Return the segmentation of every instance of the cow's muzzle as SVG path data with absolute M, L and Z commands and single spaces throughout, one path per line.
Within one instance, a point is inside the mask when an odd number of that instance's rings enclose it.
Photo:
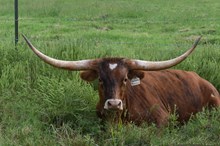
M 122 100 L 118 99 L 109 99 L 107 100 L 106 101 L 104 107 L 104 109 L 111 110 L 111 109 L 114 110 L 123 110 L 123 105 Z

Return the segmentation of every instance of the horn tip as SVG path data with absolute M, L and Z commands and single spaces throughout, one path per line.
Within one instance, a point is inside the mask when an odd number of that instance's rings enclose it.
M 195 48 L 198 44 L 202 37 L 203 36 L 199 36 L 194 43 L 193 47 L 194 46 Z
M 28 40 L 26 36 L 22 33 L 23 34 L 21 34 L 23 38 L 24 38 L 27 43 L 28 41 Z
M 24 39 L 27 38 L 23 33 L 21 34 Z
M 34 49 L 34 48 L 30 41 L 28 39 L 23 33 L 22 36 L 28 45 L 33 51 Z

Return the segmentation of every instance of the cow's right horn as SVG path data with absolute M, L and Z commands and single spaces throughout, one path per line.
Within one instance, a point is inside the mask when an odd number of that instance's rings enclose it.
M 139 70 L 154 71 L 158 70 L 167 69 L 171 67 L 176 65 L 186 59 L 193 51 L 196 47 L 201 38 L 200 36 L 199 38 L 197 38 L 192 47 L 183 54 L 173 59 L 168 60 L 164 61 L 149 61 L 141 60 L 131 59 L 125 60 L 130 68 L 130 69 L 135 70 Z
M 27 38 L 26 36 L 22 34 L 23 37 L 28 45 L 37 56 L 44 61 L 49 64 L 55 67 L 69 70 L 95 70 L 95 68 L 96 64 L 100 61 L 97 59 L 87 60 L 71 61 L 66 61 L 55 59 L 46 55 L 42 53 L 34 47 L 31 43 Z

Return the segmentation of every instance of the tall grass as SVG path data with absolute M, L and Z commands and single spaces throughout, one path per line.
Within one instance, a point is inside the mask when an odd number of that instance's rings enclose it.
M 67 0 L 63 1 L 57 0 L 35 0 L 31 1 L 19 1 L 20 7 L 20 31 L 28 36 L 34 45 L 47 55 L 60 59 L 71 60 L 116 56 L 152 60 L 162 60 L 176 57 L 190 47 L 197 36 L 202 35 L 202 40 L 194 53 L 187 60 L 173 68 L 194 71 L 215 85 L 218 90 L 220 89 L 219 58 L 220 39 L 219 10 L 220 5 L 217 0 L 205 1 L 178 1 L 170 0 L 165 2 L 161 0 L 151 1 L 138 0 L 130 1 L 115 0 L 111 1 L 102 0 L 89 1 Z M 79 77 L 79 73 L 56 69 L 39 60 L 30 50 L 24 42 L 21 36 L 16 51 L 13 41 L 13 2 L 6 0 L 0 0 L 0 7 L 0 120 L 0 145 L 116 145 L 159 145 L 196 144 L 219 145 L 220 121 L 220 110 L 209 111 L 205 110 L 189 121 L 186 125 L 178 127 L 174 116 L 169 126 L 160 130 L 153 125 L 143 125 L 137 128 L 134 124 L 122 125 L 108 124 L 103 132 L 99 120 L 95 114 L 95 108 L 98 97 L 95 86 L 81 81 Z

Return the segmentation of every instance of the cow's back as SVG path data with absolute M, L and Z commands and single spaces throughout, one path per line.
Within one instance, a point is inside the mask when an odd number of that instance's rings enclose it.
M 187 121 L 193 113 L 196 113 L 202 110 L 203 107 L 208 106 L 219 106 L 220 102 L 219 93 L 212 84 L 198 76 L 197 73 L 178 70 L 164 70 L 162 71 L 151 71 L 145 72 L 145 76 L 141 81 L 140 85 L 128 87 L 127 103 L 129 114 L 128 118 L 132 121 L 132 120 L 136 120 L 138 124 L 138 122 L 143 120 L 151 122 L 155 122 L 160 125 L 166 123 L 170 113 L 177 112 L 178 120 L 181 122 Z

